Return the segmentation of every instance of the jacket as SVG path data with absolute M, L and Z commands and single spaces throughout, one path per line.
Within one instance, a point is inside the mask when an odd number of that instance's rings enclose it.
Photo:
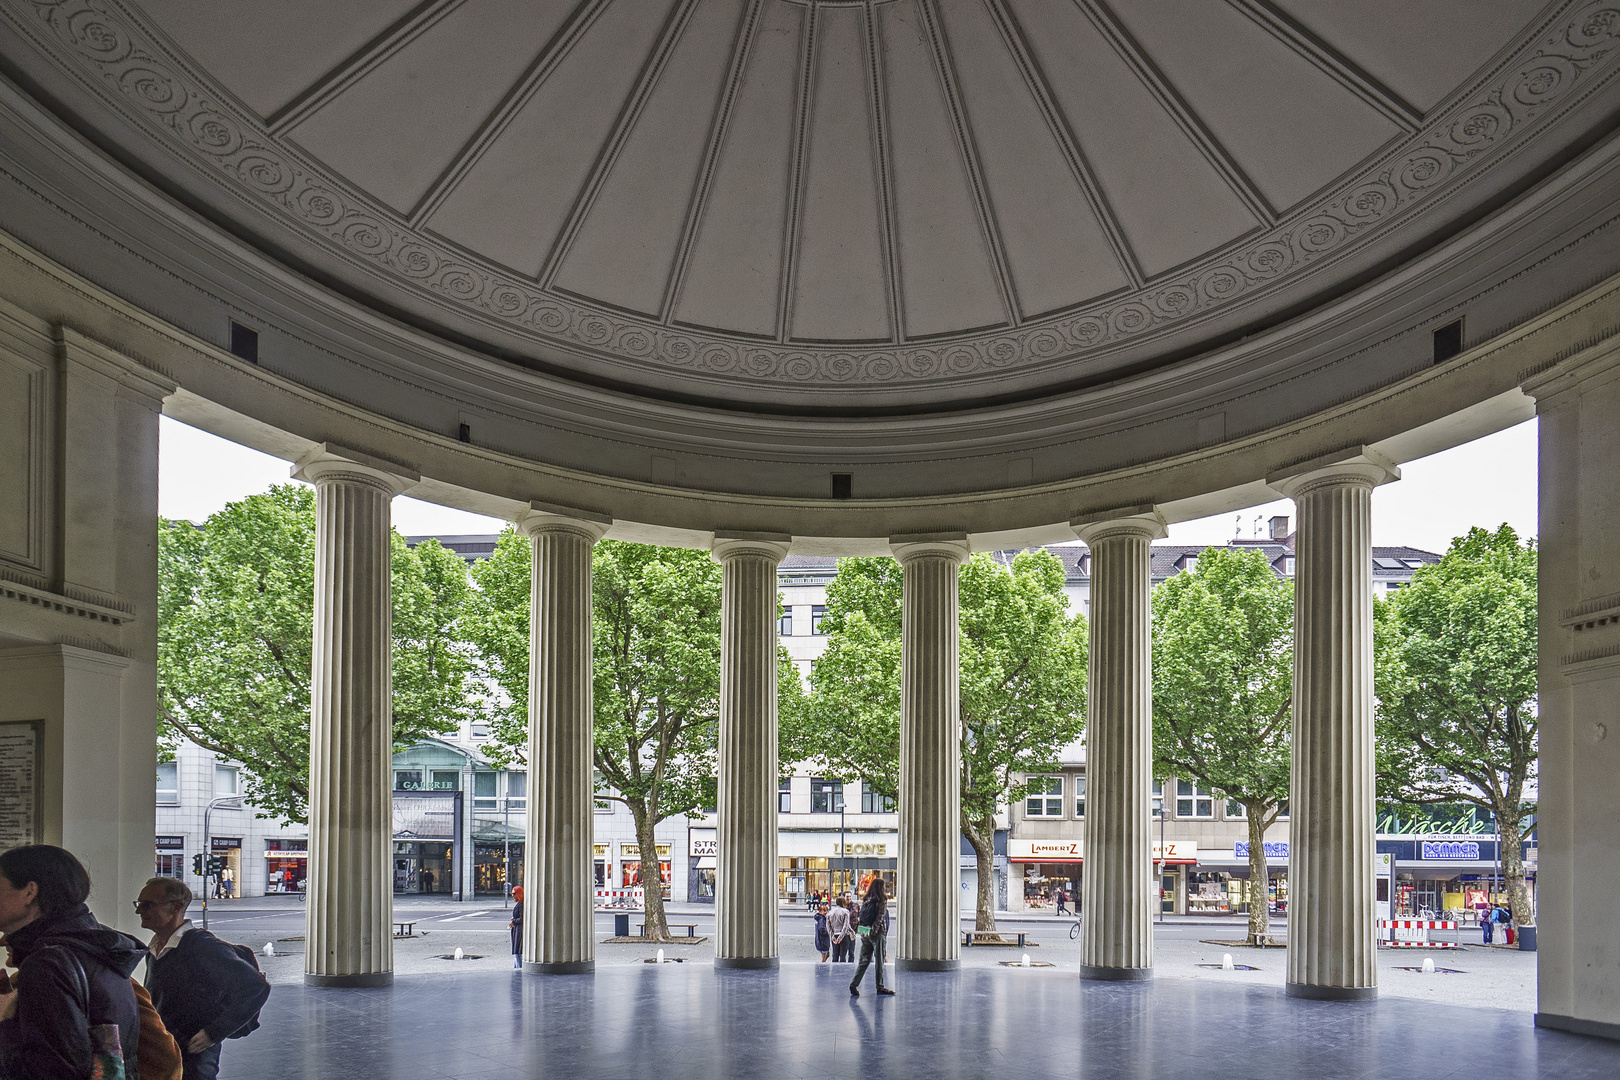
M 255 1016 L 269 996 L 269 986 L 255 968 L 236 953 L 232 947 L 205 930 L 189 928 L 175 947 L 149 962 L 146 984 L 162 1022 L 182 1047 L 199 1031 L 206 1030 L 213 1041 L 223 1041 L 244 1027 Z
M 137 1076 L 140 1019 L 130 976 L 146 951 L 136 939 L 99 924 L 85 904 L 79 904 L 72 910 L 36 920 L 6 937 L 19 971 L 15 979 L 18 995 L 16 1014 L 0 1024 L 0 1076 L 8 1080 L 84 1080 L 92 1066 L 89 1032 L 91 1024 L 117 1024 L 128 1075 Z M 76 956 L 90 985 L 89 1014 L 80 995 L 78 976 L 66 951 Z
M 131 978 L 131 984 L 136 997 L 140 1023 L 138 1054 L 140 1069 L 138 1080 L 183 1080 L 183 1061 L 180 1047 L 162 1023 L 143 984 Z
M 839 942 L 849 939 L 852 935 L 851 912 L 841 906 L 833 906 L 827 914 L 827 925 L 833 940 Z
M 862 902 L 859 915 L 859 925 L 871 927 L 874 933 L 881 934 L 886 934 L 888 930 L 888 915 L 886 901 L 870 897 Z

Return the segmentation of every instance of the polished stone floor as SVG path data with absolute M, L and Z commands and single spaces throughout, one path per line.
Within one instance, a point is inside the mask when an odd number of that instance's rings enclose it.
M 223 1080 L 424 1080 L 497 1078 L 703 1078 L 1056 1077 L 1278 1080 L 1388 1077 L 1593 1080 L 1620 1078 L 1620 1043 L 1533 1029 L 1527 1013 L 1466 1009 L 1390 997 L 1373 1003 L 1324 1003 L 1293 1000 L 1268 987 L 1243 987 L 1164 978 L 1149 984 L 1081 983 L 1072 971 L 973 969 L 951 974 L 901 973 L 897 997 L 878 999 L 870 986 L 858 1001 L 847 995 L 848 969 L 789 963 L 777 972 L 715 971 L 710 964 L 606 967 L 594 976 L 542 977 L 483 973 L 403 977 L 386 990 L 318 990 L 276 986 L 258 1032 L 225 1046 Z

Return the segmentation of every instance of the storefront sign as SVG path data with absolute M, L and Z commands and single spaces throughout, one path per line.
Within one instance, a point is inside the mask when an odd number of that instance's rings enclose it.
M 1012 861 L 1037 862 L 1080 862 L 1081 858 L 1081 841 L 1047 840 L 1035 840 L 1016 838 L 1008 838 L 1008 858 Z
M 620 843 L 621 857 L 627 859 L 640 859 L 639 843 Z M 669 860 L 671 853 L 671 845 L 667 843 L 659 843 L 655 845 L 660 860 Z
M 833 847 L 833 855 L 838 856 L 861 856 L 890 857 L 889 846 L 886 842 L 851 842 L 842 844 L 835 843 Z
M 1182 840 L 1172 840 L 1165 842 L 1162 855 L 1160 842 L 1151 843 L 1151 859 L 1156 862 L 1196 864 L 1198 856 L 1198 845 L 1196 841 Z
M 848 831 L 841 837 L 838 829 L 826 830 L 782 830 L 779 834 L 779 857 L 799 858 L 896 859 L 898 851 L 898 834 L 891 832 Z
M 241 848 L 242 842 L 240 838 L 231 838 L 213 837 L 210 841 L 211 850 L 216 851 L 229 851 Z
M 1263 844 L 1265 858 L 1289 859 L 1289 841 L 1268 841 Z M 1234 844 L 1234 857 L 1242 859 L 1248 858 L 1250 853 L 1250 844 L 1246 841 L 1239 841 Z
M 713 831 L 701 832 L 694 831 L 689 834 L 689 855 L 698 858 L 713 857 L 717 856 L 718 850 L 717 839 Z
M 38 762 L 43 732 L 43 720 L 0 723 L 0 851 L 16 846 L 37 844 L 43 840 L 42 830 L 44 785 Z
M 593 857 L 598 860 L 606 860 L 610 858 L 610 844 L 593 844 Z
M 185 838 L 182 836 L 157 836 L 155 839 L 155 845 L 156 849 L 163 850 L 184 849 L 185 845 Z
M 1426 860 L 1466 860 L 1477 861 L 1481 859 L 1480 844 L 1474 841 L 1421 841 L 1421 859 Z

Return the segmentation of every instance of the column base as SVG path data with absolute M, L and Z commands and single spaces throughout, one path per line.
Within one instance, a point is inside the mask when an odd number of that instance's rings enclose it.
M 1590 1020 L 1556 1014 L 1536 1012 L 1533 1021 L 1535 1027 L 1562 1031 L 1580 1035 L 1598 1037 L 1613 1040 L 1620 1040 L 1620 1024 Z
M 939 972 L 960 970 L 960 959 L 939 959 L 895 958 L 896 970 L 926 972 Z
M 314 987 L 337 988 L 374 988 L 391 986 L 394 980 L 394 973 L 390 971 L 365 973 L 329 975 L 308 973 L 304 973 L 304 985 Z
M 525 974 L 548 975 L 569 975 L 590 974 L 594 972 L 594 960 L 550 962 L 524 961 L 523 970 Z
M 1134 982 L 1141 981 L 1151 981 L 1154 977 L 1154 969 L 1150 967 L 1116 967 L 1080 965 L 1080 977 L 1085 980 Z
M 1329 1000 L 1352 1001 L 1377 999 L 1377 986 L 1363 987 L 1348 987 L 1288 982 L 1285 987 L 1286 996 L 1315 1000 Z
M 751 970 L 774 970 L 780 967 L 780 957 L 720 957 L 716 956 L 713 962 L 714 967 L 718 969 Z

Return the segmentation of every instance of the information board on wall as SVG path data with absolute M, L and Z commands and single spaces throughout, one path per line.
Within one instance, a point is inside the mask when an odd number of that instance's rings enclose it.
M 43 777 L 39 763 L 44 721 L 0 722 L 0 851 L 16 846 L 43 842 Z

